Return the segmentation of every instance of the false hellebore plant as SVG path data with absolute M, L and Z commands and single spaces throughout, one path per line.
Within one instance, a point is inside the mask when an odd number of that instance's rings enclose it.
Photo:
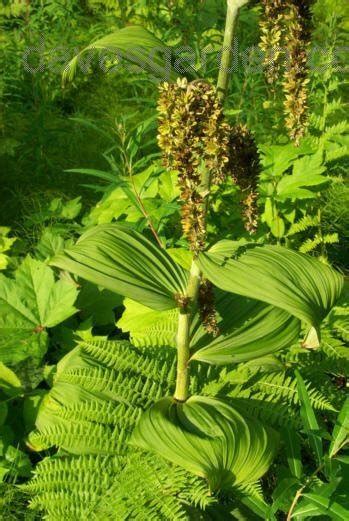
M 319 342 L 319 327 L 342 291 L 342 278 L 338 273 L 315 259 L 283 247 L 222 240 L 212 245 L 207 244 L 206 225 L 211 185 L 220 183 L 233 167 L 230 147 L 230 137 L 233 132 L 224 118 L 222 104 L 228 81 L 227 72 L 234 25 L 239 8 L 247 1 L 229 1 L 222 63 L 217 88 L 201 80 L 161 84 L 159 103 L 159 143 L 165 163 L 169 168 L 177 170 L 182 202 L 182 227 L 189 244 L 191 263 L 183 262 L 182 249 L 170 254 L 156 242 L 121 224 L 107 224 L 88 230 L 75 245 L 56 257 L 51 264 L 154 310 L 152 326 L 161 333 L 161 314 L 168 311 L 177 325 L 176 343 L 177 353 L 176 385 L 173 396 L 165 396 L 143 412 L 129 440 L 132 445 L 155 453 L 190 472 L 207 480 L 212 491 L 223 490 L 233 485 L 248 485 L 255 482 L 266 472 L 272 461 L 278 444 L 278 434 L 255 419 L 246 417 L 231 406 L 227 400 L 189 394 L 192 367 L 196 364 L 224 365 L 248 361 L 275 352 L 297 341 L 303 325 L 305 329 L 304 347 L 316 347 Z M 245 180 L 241 183 L 253 194 L 255 182 Z

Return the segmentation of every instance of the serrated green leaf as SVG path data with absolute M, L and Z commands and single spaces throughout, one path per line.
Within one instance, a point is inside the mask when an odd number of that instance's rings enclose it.
M 121 296 L 107 290 L 98 288 L 97 286 L 86 281 L 82 286 L 77 301 L 77 305 L 80 311 L 80 317 L 85 320 L 92 316 L 93 325 L 96 326 L 111 324 L 115 323 L 115 317 L 114 308 L 121 306 L 123 299 Z
M 41 237 L 39 242 L 36 247 L 36 256 L 38 259 L 43 261 L 50 258 L 64 250 L 65 242 L 62 236 L 50 229 L 45 229 Z
M 28 357 L 41 358 L 46 351 L 47 341 L 46 328 L 52 327 L 68 318 L 76 312 L 74 305 L 78 291 L 74 285 L 62 280 L 56 282 L 51 268 L 37 260 L 27 257 L 17 270 L 15 276 L 15 280 L 1 276 L 0 281 L 0 360 L 6 363 L 15 363 Z

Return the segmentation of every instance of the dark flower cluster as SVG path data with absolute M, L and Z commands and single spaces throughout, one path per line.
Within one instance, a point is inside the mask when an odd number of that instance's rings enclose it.
M 164 165 L 179 172 L 179 185 L 181 190 L 182 208 L 182 223 L 183 231 L 189 242 L 192 252 L 197 253 L 205 247 L 206 231 L 205 219 L 207 188 L 202 181 L 206 176 L 213 183 L 217 184 L 224 180 L 226 167 L 228 160 L 229 125 L 225 122 L 221 105 L 217 97 L 214 87 L 203 81 L 196 81 L 188 83 L 186 79 L 181 79 L 175 84 L 164 83 L 160 88 L 160 95 L 158 104 L 159 120 L 158 142 L 163 153 Z
M 215 337 L 219 336 L 220 332 L 217 322 L 217 314 L 215 308 L 215 298 L 212 283 L 206 279 L 203 279 L 200 284 L 198 300 L 199 305 L 199 309 L 201 321 L 206 331 L 210 334 Z
M 260 21 L 260 28 L 261 34 L 259 47 L 263 50 L 265 55 L 264 60 L 265 70 L 265 74 L 268 84 L 275 85 L 280 73 L 280 60 L 282 53 L 281 49 L 283 32 L 283 25 L 285 0 L 262 0 L 264 11 L 263 15 Z
M 255 232 L 257 227 L 257 182 L 259 170 L 259 159 L 256 145 L 252 135 L 245 126 L 241 125 L 232 128 L 226 121 L 214 87 L 202 80 L 189 83 L 183 79 L 174 84 L 163 83 L 160 88 L 160 95 L 158 104 L 159 118 L 158 140 L 163 156 L 165 167 L 177 170 L 182 202 L 182 229 L 195 256 L 204 249 L 206 244 L 206 212 L 209 183 L 221 184 L 229 174 L 242 191 L 243 217 L 246 229 L 251 233 Z M 210 282 L 203 280 L 199 292 L 199 307 L 201 320 L 206 330 L 215 337 L 219 334 L 214 303 L 213 287 Z M 177 300 L 179 307 L 186 307 L 189 303 L 179 296 Z
M 257 192 L 258 176 L 260 169 L 258 150 L 253 136 L 249 130 L 245 125 L 237 125 L 231 129 L 229 148 L 229 162 L 228 164 L 229 172 L 235 183 L 241 188 L 243 196 L 241 203 L 243 208 L 243 218 L 246 230 L 250 233 L 255 233 L 257 229 L 258 219 L 257 199 L 258 195 Z

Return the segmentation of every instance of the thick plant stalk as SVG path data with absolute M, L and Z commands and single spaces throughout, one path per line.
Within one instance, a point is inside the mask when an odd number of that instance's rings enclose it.
M 239 10 L 243 5 L 247 4 L 248 0 L 227 0 L 227 12 L 225 29 L 222 53 L 219 73 L 217 85 L 217 90 L 219 98 L 223 100 L 226 94 L 229 82 L 230 67 L 232 59 L 232 49 L 236 22 Z
M 201 278 L 201 273 L 196 263 L 194 258 L 191 266 L 186 295 L 187 304 L 181 308 L 178 322 L 177 339 L 177 368 L 176 387 L 174 396 L 175 400 L 182 402 L 188 399 L 189 393 L 189 386 L 190 376 L 189 372 L 190 352 L 190 329 L 192 314 L 196 307 Z M 232 47 L 234 35 L 234 31 L 239 10 L 243 5 L 247 4 L 248 0 L 227 0 L 227 12 L 223 48 L 217 87 L 219 99 L 223 102 L 229 83 L 229 69 L 232 58 Z M 202 177 L 202 181 L 200 191 L 204 198 L 205 214 L 207 210 L 211 179 L 210 172 L 205 170 Z
M 188 284 L 187 295 L 189 302 L 188 306 L 180 310 L 178 322 L 177 345 L 177 375 L 175 395 L 174 396 L 177 401 L 183 402 L 188 398 L 189 390 L 189 380 L 190 376 L 189 371 L 190 345 L 190 330 L 192 311 L 192 306 L 196 303 L 200 283 L 201 273 L 194 261 L 191 267 Z

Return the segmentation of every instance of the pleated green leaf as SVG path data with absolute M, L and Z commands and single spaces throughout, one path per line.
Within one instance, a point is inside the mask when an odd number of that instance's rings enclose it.
M 153 309 L 164 310 L 176 307 L 175 294 L 185 292 L 187 276 L 185 270 L 176 264 L 169 255 L 139 233 L 131 230 L 125 226 L 116 224 L 108 224 L 99 226 L 88 231 L 79 239 L 75 245 L 52 259 L 51 264 L 62 269 L 73 273 L 95 284 L 103 287 L 121 295 L 126 296 Z
M 122 316 L 116 324 L 122 331 L 130 334 L 130 340 L 135 347 L 158 347 L 167 346 L 176 347 L 176 337 L 178 325 L 178 321 L 179 309 L 174 309 L 162 311 L 154 310 L 130 299 L 124 299 L 125 310 Z
M 253 483 L 266 472 L 273 459 L 277 445 L 277 435 L 256 421 L 247 420 L 229 405 L 219 400 L 207 397 L 192 396 L 184 403 L 177 403 L 170 397 L 163 398 L 143 414 L 130 440 L 131 444 L 156 453 L 191 472 L 208 480 L 212 490 L 222 489 L 234 485 Z
M 238 249 L 233 241 L 224 241 L 218 243 L 208 252 L 203 253 L 199 256 L 198 263 L 205 276 L 218 287 L 226 291 L 253 298 L 280 308 L 308 324 L 313 335 L 312 344 L 308 347 L 316 347 L 318 340 L 314 332 L 331 309 L 342 291 L 343 279 L 339 273 L 315 259 L 306 255 L 278 246 L 265 246 L 245 247 Z
M 254 315 L 250 316 L 246 313 L 245 322 L 239 327 L 233 329 L 227 335 L 221 335 L 203 348 L 195 352 L 192 359 L 213 364 L 221 364 L 238 363 L 243 362 L 275 352 L 296 342 L 299 336 L 300 326 L 300 321 L 281 309 L 270 306 L 261 306 L 261 309 Z M 229 311 L 233 316 L 235 311 L 232 307 Z M 245 299 L 240 299 L 243 305 Z M 244 308 L 249 312 L 249 308 Z
M 212 335 L 208 334 L 202 324 L 198 312 L 194 315 L 191 329 L 190 342 L 192 355 L 190 359 L 218 365 L 244 362 L 273 353 L 294 343 L 298 340 L 300 328 L 300 321 L 282 310 L 257 301 L 229 293 L 217 291 L 215 301 L 218 324 L 221 334 L 217 339 L 212 340 Z M 129 332 L 133 345 L 144 347 L 176 346 L 176 336 L 178 325 L 178 310 L 159 311 L 151 309 L 129 299 L 124 299 L 125 310 L 117 325 L 125 332 Z
M 122 62 L 125 60 L 134 64 L 139 68 L 151 73 L 157 77 L 163 79 L 171 80 L 175 79 L 178 75 L 171 66 L 171 49 L 168 47 L 150 32 L 141 26 L 127 26 L 92 43 L 85 48 L 69 62 L 65 69 L 63 76 L 64 81 L 72 80 L 79 65 L 84 66 L 88 65 L 88 59 L 90 58 L 91 52 L 104 51 L 109 61 L 115 61 L 114 67 L 116 71 L 118 66 L 123 67 Z

